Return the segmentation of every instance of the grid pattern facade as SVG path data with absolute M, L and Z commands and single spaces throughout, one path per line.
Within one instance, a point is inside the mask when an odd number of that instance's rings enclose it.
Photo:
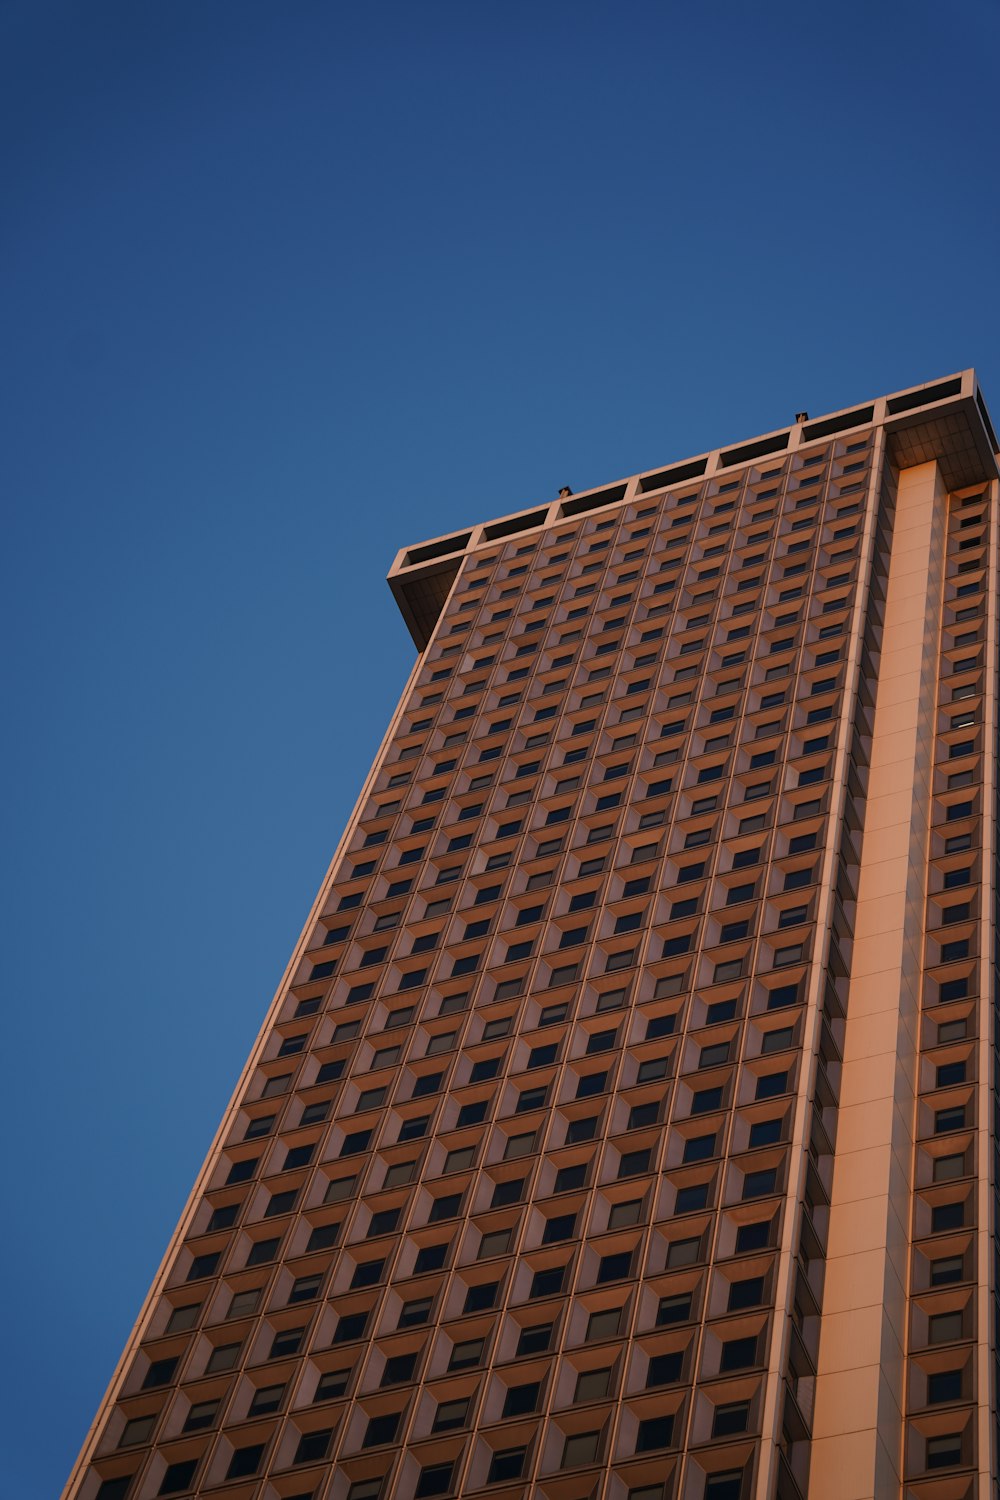
M 916 1164 L 911 1226 L 910 1357 L 907 1373 L 906 1467 L 911 1478 L 977 1466 L 977 1353 L 979 1334 L 977 1224 L 991 1219 L 987 1184 L 998 1180 L 993 1166 L 984 1171 L 979 1148 L 989 1140 L 989 1111 L 996 1106 L 976 1086 L 982 1069 L 990 1077 L 990 1059 L 982 1054 L 984 1024 L 980 996 L 991 997 L 992 960 L 983 907 L 991 881 L 984 863 L 984 771 L 984 750 L 989 743 L 995 756 L 995 733 L 985 740 L 991 717 L 986 700 L 996 689 L 987 679 L 991 525 L 988 496 L 982 489 L 949 498 L 945 547 L 945 596 L 939 640 L 939 667 L 917 1087 Z M 914 1496 L 937 1496 L 943 1489 L 936 1478 L 912 1486 Z M 973 1495 L 972 1486 L 956 1486 L 948 1493 Z
M 793 1500 L 807 1496 L 853 937 L 898 472 L 883 425 L 873 421 L 683 483 L 630 482 L 590 509 L 471 546 L 446 580 L 420 584 L 430 633 L 297 955 L 67 1492 L 77 1500 L 220 1494 L 238 1500 L 405 1500 L 477 1494 L 557 1500 Z M 919 1500 L 971 1498 L 994 1439 L 979 1416 L 992 1388 L 993 1254 L 982 1242 L 996 1220 L 992 1072 L 994 970 L 995 536 L 989 486 L 981 482 L 948 495 L 919 1025 L 905 1384 L 905 1494 Z

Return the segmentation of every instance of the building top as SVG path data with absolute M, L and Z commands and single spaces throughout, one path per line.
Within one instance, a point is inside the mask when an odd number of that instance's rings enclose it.
M 572 496 L 561 491 L 557 499 L 406 548 L 398 552 L 387 579 L 418 650 L 425 648 L 464 557 L 512 536 L 538 531 L 586 513 L 612 508 L 629 500 L 676 491 L 689 496 L 692 482 L 730 484 L 732 475 L 860 429 L 882 427 L 891 445 L 893 460 L 903 468 L 936 459 L 950 491 L 998 477 L 997 439 L 973 369 L 910 388 L 811 420 L 802 412 L 791 426 Z

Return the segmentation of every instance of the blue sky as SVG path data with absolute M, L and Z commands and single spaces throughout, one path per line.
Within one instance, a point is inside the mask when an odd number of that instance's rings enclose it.
M 3 1407 L 2 1465 L 18 1500 L 49 1500 L 64 1480 L 193 1180 L 410 667 L 413 650 L 382 579 L 398 546 L 688 455 L 975 363 L 1000 416 L 995 100 L 1000 11 L 992 0 L 871 4 L 477 3 L 383 4 L 6 0 L 0 12 L 0 142 L 4 187 L 0 286 L 5 674 L 6 1098 L 10 1131 L 7 1347 L 17 1375 Z

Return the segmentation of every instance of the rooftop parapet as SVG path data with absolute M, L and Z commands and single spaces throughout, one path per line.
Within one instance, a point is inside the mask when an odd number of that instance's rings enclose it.
M 946 487 L 954 491 L 998 476 L 997 439 L 973 368 L 811 420 L 804 417 L 789 427 L 607 485 L 520 511 L 399 551 L 387 579 L 418 650 L 425 649 L 464 557 L 503 539 L 552 527 L 582 514 L 611 509 L 628 501 L 681 488 L 688 490 L 692 482 L 735 473 L 762 460 L 797 452 L 824 441 L 870 427 L 882 427 L 888 437 L 890 457 L 899 468 L 934 460 L 938 461 Z

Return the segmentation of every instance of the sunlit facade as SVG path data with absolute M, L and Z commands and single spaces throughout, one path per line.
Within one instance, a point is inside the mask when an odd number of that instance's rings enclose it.
M 589 491 L 400 552 L 389 578 L 420 655 L 68 1488 L 66 1500 L 140 1500 L 193 1494 L 244 1500 L 404 1500 L 481 1495 L 509 1500 L 987 1500 L 996 1463 L 995 990 L 997 671 L 997 445 L 972 371 Z

